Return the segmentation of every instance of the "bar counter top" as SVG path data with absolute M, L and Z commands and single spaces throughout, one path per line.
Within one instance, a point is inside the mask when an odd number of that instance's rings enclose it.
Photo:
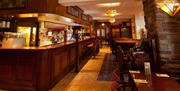
M 64 42 L 52 44 L 43 46 L 35 47 L 17 47 L 13 48 L 7 47 L 0 47 L 0 51 L 3 50 L 47 50 L 56 48 L 65 46 L 72 45 L 76 43 L 75 41 L 70 41 L 72 42 Z M 94 39 L 92 38 L 88 38 L 86 39 L 78 41 L 80 42 L 87 41 L 91 39 Z

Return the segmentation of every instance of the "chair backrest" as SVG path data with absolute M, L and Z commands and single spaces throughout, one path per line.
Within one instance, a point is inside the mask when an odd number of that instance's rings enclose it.
M 122 72 L 118 67 L 116 68 L 115 68 L 112 74 L 112 76 L 113 82 L 111 86 L 111 91 L 134 91 L 135 87 L 135 85 L 132 79 L 131 78 L 130 73 L 128 71 L 124 72 L 125 71 Z
M 121 64 L 123 60 L 123 56 L 124 52 L 121 48 L 117 48 L 117 52 L 116 57 L 117 57 L 117 61 Z
M 114 69 L 112 73 L 112 80 L 115 81 L 119 80 L 120 82 L 120 72 L 119 67 L 118 67 Z

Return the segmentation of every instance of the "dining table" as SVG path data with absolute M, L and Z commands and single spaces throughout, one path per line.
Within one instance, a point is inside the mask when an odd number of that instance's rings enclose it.
M 121 48 L 125 51 L 126 51 L 135 46 L 136 43 L 138 43 L 138 40 L 136 40 L 129 38 L 116 38 L 115 40 L 114 38 L 116 48 L 117 46 L 121 46 Z
M 115 40 L 114 38 L 115 51 L 116 61 L 118 61 L 117 57 L 118 55 L 118 51 L 120 47 L 124 52 L 126 52 L 131 48 L 133 48 L 136 44 L 137 42 L 138 44 L 138 40 L 136 40 L 129 38 L 116 38 Z
M 160 73 L 152 72 L 148 74 L 140 71 L 133 71 L 131 70 L 129 71 L 132 78 L 135 84 L 136 88 L 137 91 L 180 91 L 180 83 L 177 82 L 174 78 L 169 76 L 168 74 Z

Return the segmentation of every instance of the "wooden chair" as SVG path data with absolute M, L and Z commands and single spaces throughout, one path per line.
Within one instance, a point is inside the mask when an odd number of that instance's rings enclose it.
M 116 69 L 115 68 L 112 74 L 112 76 L 113 82 L 111 88 L 112 91 L 135 91 L 135 84 L 132 79 L 129 72 L 127 71 L 123 71 L 121 72 L 118 66 Z

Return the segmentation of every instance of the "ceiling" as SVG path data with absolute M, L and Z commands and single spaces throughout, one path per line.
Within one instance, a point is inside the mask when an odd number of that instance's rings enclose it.
M 138 13 L 143 11 L 143 9 L 142 0 L 59 0 L 59 3 L 65 6 L 78 6 L 83 10 L 85 14 L 88 14 L 92 16 L 94 20 L 105 20 L 110 18 L 105 15 L 105 12 L 110 9 L 114 9 L 117 10 L 118 14 L 118 15 L 115 16 L 116 20 L 128 19 L 133 17 L 138 14 Z M 107 4 L 107 6 L 104 6 L 100 4 Z M 118 5 L 116 5 L 112 3 L 116 3 Z M 109 6 L 108 4 L 109 2 Z

